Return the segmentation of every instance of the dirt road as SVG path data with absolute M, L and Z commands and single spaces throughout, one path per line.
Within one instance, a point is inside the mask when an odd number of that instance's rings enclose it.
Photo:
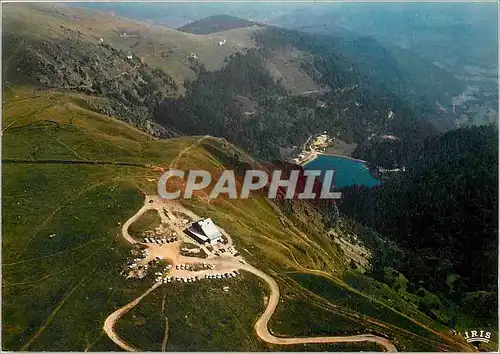
M 176 168 L 179 161 L 183 156 L 184 155 L 208 138 L 212 137 L 211 136 L 205 135 L 206 136 L 202 136 L 197 140 L 190 145 L 181 150 L 176 157 L 171 163 L 169 167 L 169 168 L 174 169 Z
M 275 280 L 267 274 L 248 264 L 239 262 L 240 257 L 223 256 L 217 257 L 209 255 L 206 261 L 212 261 L 216 267 L 212 270 L 206 270 L 195 272 L 199 276 L 213 273 L 231 271 L 238 269 L 245 270 L 261 278 L 269 285 L 270 293 L 266 309 L 260 316 L 254 326 L 257 336 L 266 342 L 279 345 L 309 344 L 316 343 L 339 343 L 372 342 L 384 347 L 386 351 L 397 352 L 396 347 L 386 338 L 370 334 L 347 336 L 314 337 L 294 338 L 277 337 L 270 333 L 268 326 L 269 321 L 274 313 L 279 302 L 279 287 Z M 168 222 L 175 230 L 179 227 L 173 219 L 173 211 L 180 212 L 194 220 L 199 219 L 199 216 L 175 203 L 162 201 L 154 196 L 146 196 L 145 205 L 122 226 L 122 236 L 131 244 L 140 243 L 128 234 L 128 227 L 134 222 L 148 209 L 157 209 L 160 213 L 163 222 Z M 136 299 L 109 315 L 105 321 L 103 329 L 110 339 L 124 350 L 131 351 L 137 350 L 118 336 L 114 330 L 115 323 L 122 316 L 135 306 L 147 295 L 163 283 L 158 282 Z M 167 252 L 167 246 L 149 244 L 150 253 L 146 261 L 158 253 L 164 257 L 173 259 L 174 263 L 193 262 L 193 260 L 178 254 L 173 255 Z M 178 270 L 174 267 L 171 271 L 171 275 L 182 276 L 189 276 L 194 273 L 186 270 Z M 230 241 L 232 239 L 225 231 L 221 230 Z M 167 214 L 162 214 L 163 210 Z
M 369 334 L 346 336 L 312 337 L 297 338 L 287 337 L 289 338 L 277 337 L 271 334 L 268 329 L 268 323 L 274 312 L 278 304 L 279 298 L 279 287 L 275 280 L 265 273 L 249 265 L 245 265 L 240 268 L 250 272 L 259 277 L 268 283 L 271 292 L 267 306 L 263 314 L 259 318 L 255 324 L 254 327 L 257 334 L 261 339 L 269 343 L 280 345 L 309 344 L 316 343 L 342 343 L 365 342 L 373 342 L 383 346 L 388 352 L 397 352 L 396 348 L 389 339 Z
M 151 209 L 146 203 L 142 208 L 138 210 L 136 214 L 135 214 L 125 222 L 122 227 L 122 235 L 125 239 L 128 242 L 133 245 L 137 243 L 139 242 L 133 238 L 129 233 L 128 230 L 130 225 L 136 221 L 141 217 L 143 213 L 150 209 Z
M 104 323 L 103 329 L 110 339 L 121 348 L 127 351 L 137 351 L 137 349 L 133 347 L 119 337 L 114 328 L 116 321 L 125 314 L 138 304 L 141 300 L 151 292 L 161 285 L 161 283 L 156 283 L 140 296 L 132 301 L 126 305 L 120 308 L 111 314 L 107 317 Z

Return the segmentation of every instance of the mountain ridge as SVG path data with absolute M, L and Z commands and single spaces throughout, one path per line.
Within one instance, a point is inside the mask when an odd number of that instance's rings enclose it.
M 209 217 L 233 238 L 234 246 L 249 263 L 272 277 L 283 295 L 271 318 L 267 317 L 269 329 L 276 337 L 348 336 L 366 334 L 385 338 L 402 351 L 456 351 L 473 349 L 462 337 L 451 332 L 494 322 L 494 318 L 477 319 L 495 305 L 495 287 L 489 285 L 493 272 L 474 288 L 463 289 L 469 259 L 453 256 L 453 245 L 458 240 L 463 248 L 463 233 L 459 240 L 434 216 L 453 217 L 459 200 L 460 211 L 470 207 L 480 235 L 496 236 L 493 211 L 475 207 L 494 205 L 494 135 L 489 128 L 466 128 L 442 136 L 430 124 L 432 120 L 450 118 L 428 102 L 428 91 L 420 95 L 421 85 L 412 86 L 407 69 L 393 52 L 364 37 L 336 38 L 318 36 L 274 27 L 238 28 L 201 36 L 67 6 L 6 4 L 2 68 L 10 85 L 3 85 L 2 156 L 2 350 L 80 350 L 112 351 L 119 349 L 103 332 L 103 322 L 147 290 L 155 278 L 152 269 L 141 279 L 126 279 L 123 275 L 137 251 L 121 237 L 132 216 L 154 203 L 145 197 L 157 193 L 157 183 L 162 172 L 170 168 L 206 170 L 213 176 L 233 169 L 239 186 L 247 169 L 295 169 L 297 166 L 274 161 L 279 158 L 279 147 L 301 146 L 312 135 L 326 130 L 330 136 L 359 144 L 357 157 L 403 168 L 366 196 L 355 189 L 346 193 L 340 213 L 331 203 L 267 198 L 264 193 L 256 192 L 248 199 L 207 197 L 216 180 L 192 198 L 170 202 L 195 213 L 196 219 Z M 259 340 L 252 326 L 268 303 L 277 304 L 277 297 L 258 278 L 243 270 L 236 279 L 201 280 L 192 285 L 179 282 L 154 287 L 157 289 L 120 320 L 115 329 L 127 342 L 151 350 L 381 350 L 373 344 L 306 344 L 306 347 L 277 345 Z M 443 255 L 426 252 L 426 242 L 448 241 L 446 251 L 455 263 L 441 262 L 442 268 L 430 277 Z M 154 233 L 155 217 L 133 226 Z M 466 195 L 469 184 L 479 191 L 477 200 L 455 197 Z M 388 227 L 376 217 L 386 211 L 393 220 Z M 414 214 L 427 216 L 410 230 L 404 227 L 415 219 Z M 401 96 L 420 86 L 410 102 Z M 443 187 L 425 176 L 453 182 Z M 420 237 L 419 252 L 416 252 L 410 236 Z M 428 194 L 428 187 L 438 188 L 439 199 Z M 493 260 L 493 251 L 486 261 L 476 262 L 479 269 Z M 386 70 L 368 61 L 387 61 Z M 458 133 L 465 143 L 451 144 Z M 377 139 L 382 133 L 392 139 Z M 464 216 L 457 225 L 466 225 Z M 497 347 L 495 340 L 486 349 Z
M 228 30 L 256 26 L 264 26 L 256 22 L 246 20 L 233 16 L 221 14 L 207 17 L 201 19 L 187 24 L 176 29 L 180 31 L 188 33 L 197 34 L 209 34 L 226 31 Z
M 132 54 L 133 61 L 139 61 L 157 75 L 164 71 L 170 78 L 172 88 L 166 96 L 153 92 L 154 98 L 146 99 L 141 92 L 143 84 L 137 89 L 128 90 L 128 93 L 107 93 L 127 107 L 132 108 L 129 102 L 136 101 L 143 105 L 141 115 L 148 115 L 148 120 L 162 121 L 156 110 L 160 102 L 171 100 L 180 95 L 186 95 L 186 82 L 195 83 L 203 72 L 221 72 L 235 54 L 243 55 L 252 49 L 264 64 L 266 71 L 278 85 L 295 94 L 311 91 L 325 92 L 337 90 L 348 84 L 348 76 L 366 82 L 364 90 L 371 90 L 372 97 L 379 89 L 380 84 L 385 80 L 386 96 L 402 96 L 412 92 L 412 85 L 405 68 L 400 65 L 401 61 L 394 60 L 391 52 L 386 51 L 375 42 L 364 40 L 358 43 L 367 43 L 361 50 L 365 47 L 387 63 L 393 62 L 394 73 L 383 72 L 366 59 L 357 59 L 357 69 L 349 62 L 359 57 L 360 49 L 347 40 L 340 41 L 334 37 L 319 37 L 272 27 L 256 27 L 237 28 L 208 35 L 196 35 L 124 19 L 120 19 L 108 14 L 100 14 L 96 25 L 92 26 L 87 23 L 93 11 L 58 5 L 50 7 L 38 5 L 20 7 L 24 12 L 13 11 L 4 24 L 5 32 L 15 38 L 4 53 L 10 57 L 3 62 L 11 62 L 25 50 L 22 44 L 34 40 L 14 30 L 30 13 L 32 17 L 32 26 L 39 26 L 38 41 L 59 41 L 67 36 L 67 44 L 71 50 L 83 45 L 106 47 L 124 60 Z M 414 119 L 420 119 L 429 113 L 433 115 L 430 119 L 437 125 L 448 124 L 447 118 L 439 116 L 427 97 L 421 98 L 414 94 L 408 103 L 420 110 Z M 60 19 L 75 19 L 74 22 L 62 22 L 58 29 L 50 23 L 50 15 Z M 12 66 L 3 64 L 4 75 L 15 77 L 16 71 Z M 318 99 L 327 98 L 326 105 L 338 98 L 318 94 Z M 87 83 L 88 92 L 99 91 L 95 84 Z M 338 70 L 335 81 L 325 81 L 326 76 L 334 77 L 332 70 Z M 435 69 L 424 75 L 440 77 Z M 28 52 L 25 56 L 38 60 L 38 56 Z M 372 133 L 364 132 L 356 140 L 367 137 Z M 350 53 L 348 57 L 338 54 L 347 49 Z M 97 70 L 107 69 L 109 65 L 99 65 Z M 282 146 L 298 145 L 298 141 L 290 142 Z M 44 80 L 54 86 L 58 81 Z M 49 56 L 43 59 L 50 62 L 55 60 Z M 237 104 L 238 100 L 232 99 L 231 105 Z M 253 109 L 243 111 L 253 115 Z M 254 101 L 249 96 L 243 100 Z M 221 41 L 228 40 L 222 45 L 218 45 Z M 69 82 L 65 86 L 76 86 Z M 85 75 L 78 81 L 85 81 Z M 74 64 L 68 63 L 69 69 Z M 106 25 L 100 25 L 106 20 Z M 104 43 L 99 43 L 101 37 Z

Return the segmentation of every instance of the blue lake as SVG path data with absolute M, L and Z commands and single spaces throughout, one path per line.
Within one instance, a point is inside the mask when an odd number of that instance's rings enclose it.
M 303 169 L 310 170 L 320 170 L 324 171 L 329 170 L 334 170 L 334 184 L 335 188 L 340 188 L 355 185 L 361 185 L 369 187 L 380 185 L 382 183 L 372 176 L 369 171 L 367 166 L 362 162 L 341 157 L 324 155 L 318 155 L 315 159 L 305 165 Z

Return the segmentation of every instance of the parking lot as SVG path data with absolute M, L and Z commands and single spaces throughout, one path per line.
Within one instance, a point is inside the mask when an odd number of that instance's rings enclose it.
M 238 276 L 238 270 L 244 262 L 241 256 L 234 246 L 231 238 L 221 229 L 225 243 L 219 243 L 208 246 L 199 244 L 183 232 L 192 220 L 198 220 L 197 216 L 177 205 L 174 206 L 152 196 L 135 216 L 131 218 L 132 222 L 138 219 L 146 210 L 154 209 L 158 211 L 162 222 L 166 230 L 172 230 L 165 234 L 153 237 L 144 237 L 139 241 L 132 238 L 134 245 L 139 245 L 143 249 L 127 262 L 127 270 L 123 274 L 130 278 L 142 278 L 149 275 L 156 281 L 166 283 L 174 281 L 187 282 L 193 282 L 201 280 L 213 280 Z M 169 267 L 151 275 L 149 270 L 160 260 L 169 263 Z M 181 251 L 183 242 L 189 244 L 192 256 L 183 255 Z M 193 256 L 202 250 L 206 253 L 206 258 L 200 258 Z M 125 232 L 131 222 L 123 226 Z

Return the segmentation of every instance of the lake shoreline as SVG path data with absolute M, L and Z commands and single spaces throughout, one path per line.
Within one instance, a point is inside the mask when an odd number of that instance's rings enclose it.
M 299 164 L 303 167 L 314 160 L 319 156 L 325 156 L 341 158 L 359 162 L 365 164 L 368 168 L 369 162 L 364 160 L 354 158 L 349 156 L 332 154 L 328 153 L 323 153 L 313 152 L 315 153 L 311 153 L 306 159 Z
M 335 184 L 336 188 L 342 188 L 354 185 L 358 185 L 368 187 L 375 187 L 381 184 L 383 181 L 374 173 L 373 166 L 367 161 L 346 156 L 326 153 L 311 152 L 300 165 L 305 170 L 319 170 L 324 171 L 331 170 L 335 170 Z

